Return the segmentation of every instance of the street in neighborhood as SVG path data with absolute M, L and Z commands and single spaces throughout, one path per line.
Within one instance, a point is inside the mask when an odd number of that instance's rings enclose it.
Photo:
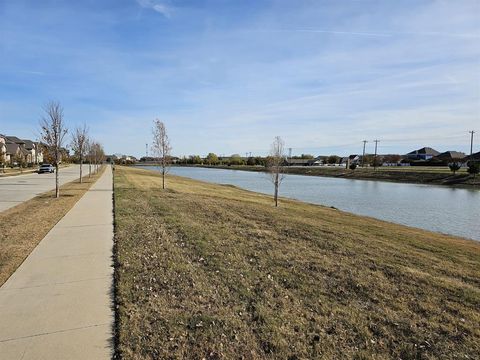
M 8 209 L 20 203 L 28 200 L 42 193 L 55 189 L 55 174 L 50 174 L 46 173 L 42 174 L 32 173 L 27 173 L 29 174 L 14 176 L 8 176 L 0 178 L 0 212 Z M 60 168 L 59 176 L 60 180 L 60 185 L 67 183 L 79 178 L 79 165 L 72 165 L 65 168 Z M 88 166 L 83 165 L 84 174 L 88 174 Z

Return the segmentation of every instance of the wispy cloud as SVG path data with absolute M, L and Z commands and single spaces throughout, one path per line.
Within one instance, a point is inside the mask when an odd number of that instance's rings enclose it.
M 324 29 L 261 29 L 259 30 L 250 30 L 253 32 L 286 32 L 309 33 L 320 33 L 336 35 L 366 36 L 367 37 L 389 37 L 406 35 L 421 36 L 455 37 L 464 38 L 480 38 L 480 34 L 470 33 L 439 32 L 398 32 L 375 32 L 353 31 L 347 31 Z
M 265 29 L 260 30 L 255 30 L 255 32 L 294 32 L 303 33 L 301 32 L 308 33 L 321 33 L 339 35 L 367 36 L 370 37 L 391 37 L 393 34 L 372 32 L 348 31 L 333 30 L 321 29 L 275 29 L 271 30 Z
M 151 9 L 159 13 L 165 17 L 169 19 L 172 15 L 173 11 L 173 7 L 170 5 L 165 3 L 165 2 L 153 0 L 137 0 L 137 3 L 143 8 Z
M 48 75 L 44 72 L 38 71 L 25 70 L 24 70 L 17 71 L 20 73 L 33 75 L 42 76 Z

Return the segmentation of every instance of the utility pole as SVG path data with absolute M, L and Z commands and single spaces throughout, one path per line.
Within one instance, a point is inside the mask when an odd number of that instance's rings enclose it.
M 145 144 L 146 148 L 146 159 L 148 156 L 148 143 Z
M 468 132 L 471 134 L 470 158 L 470 166 L 475 166 L 473 156 L 473 139 L 475 131 L 472 130 Z M 474 180 L 475 180 L 476 173 L 473 174 Z
M 380 143 L 380 140 L 376 140 L 378 139 L 374 140 L 375 144 L 375 148 L 374 163 L 374 170 L 376 170 L 377 164 L 377 146 L 379 141 Z
M 289 159 L 291 159 L 292 153 L 292 148 L 288 148 L 289 152 Z
M 369 141 L 366 140 L 361 141 L 363 142 L 363 148 L 362 163 L 362 168 L 364 167 L 365 151 L 365 147 L 367 142 Z
M 473 139 L 475 131 L 472 130 L 468 132 L 471 134 L 471 139 L 470 143 L 471 141 L 470 148 L 470 159 L 472 162 L 473 146 Z

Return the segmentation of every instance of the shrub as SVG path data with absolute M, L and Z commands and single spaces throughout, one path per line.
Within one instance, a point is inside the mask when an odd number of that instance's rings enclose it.
M 355 163 L 351 163 L 353 164 L 350 164 L 349 168 L 352 170 L 355 170 L 357 166 L 357 164 Z
M 476 162 L 472 161 L 469 164 L 468 168 L 467 170 L 469 174 L 474 175 L 478 174 L 480 171 L 480 164 Z
M 454 174 L 455 176 L 456 171 L 458 171 L 460 169 L 461 165 L 457 162 L 453 162 L 448 165 L 450 169 Z

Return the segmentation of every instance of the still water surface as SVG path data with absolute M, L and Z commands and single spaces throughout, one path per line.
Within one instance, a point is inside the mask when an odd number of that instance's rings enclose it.
M 280 196 L 287 197 L 311 203 L 335 207 L 341 210 L 423 229 L 480 240 L 480 191 L 439 186 L 408 184 L 373 181 L 294 175 L 286 175 L 280 189 Z M 265 173 L 232 170 L 186 167 L 172 167 L 170 173 L 177 175 L 214 183 L 234 185 L 249 190 L 269 194 L 273 193 L 273 186 Z M 154 167 L 144 167 L 148 169 L 154 169 Z

